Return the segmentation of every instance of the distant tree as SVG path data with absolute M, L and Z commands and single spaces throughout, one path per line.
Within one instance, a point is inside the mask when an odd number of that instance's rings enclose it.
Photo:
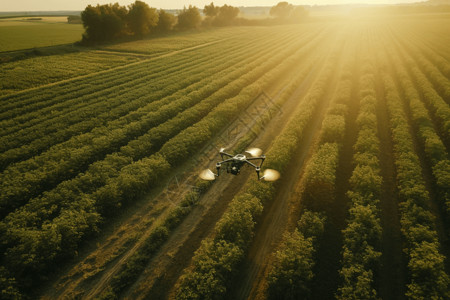
M 176 22 L 176 17 L 172 14 L 168 13 L 162 9 L 160 11 L 159 9 L 159 14 L 158 23 L 156 27 L 157 31 L 162 32 L 169 32 L 167 31 L 173 30 L 172 29 Z
M 133 34 L 141 37 L 149 33 L 158 23 L 159 15 L 155 8 L 151 8 L 144 2 L 138 0 L 129 6 L 129 10 L 127 20 L 128 25 Z
M 303 20 L 308 15 L 308 11 L 302 6 L 296 6 L 292 11 L 290 17 L 291 18 L 293 22 L 298 22 Z
M 213 23 L 214 25 L 223 26 L 232 24 L 238 15 L 240 11 L 239 8 L 231 6 L 225 5 L 221 7 L 220 7 L 217 15 Z
M 290 4 L 287 2 L 279 2 L 278 4 L 270 9 L 270 15 L 281 19 L 287 19 L 290 15 L 294 8 L 292 4 Z
M 85 29 L 85 33 L 83 35 L 83 40 L 88 40 L 92 41 L 97 40 L 102 40 L 102 31 L 101 27 L 102 23 L 100 11 L 98 6 L 94 7 L 89 4 L 81 14 L 83 25 Z
M 189 8 L 184 7 L 184 8 L 178 15 L 178 25 L 177 23 L 178 28 L 183 29 L 190 29 L 197 28 L 201 22 L 201 18 L 200 13 L 197 7 L 190 5 Z
M 126 7 L 120 6 L 117 2 L 116 4 L 100 5 L 94 7 L 90 5 L 80 14 L 86 31 L 83 37 L 83 41 L 95 42 L 109 40 L 120 36 L 124 31 L 126 27 L 126 23 L 127 11 Z
M 73 24 L 80 24 L 82 23 L 81 16 L 76 15 L 72 15 L 67 17 L 68 23 Z
M 205 5 L 204 10 L 203 8 L 203 13 L 208 17 L 214 17 L 219 13 L 220 7 L 214 6 L 213 2 L 211 2 L 210 5 Z

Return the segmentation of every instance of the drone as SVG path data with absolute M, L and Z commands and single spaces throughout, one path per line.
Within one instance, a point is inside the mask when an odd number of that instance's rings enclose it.
M 276 181 L 280 176 L 279 172 L 275 170 L 270 169 L 266 169 L 263 173 L 263 177 L 260 177 L 261 167 L 265 159 L 265 155 L 262 155 L 262 150 L 258 148 L 251 148 L 244 152 L 251 154 L 251 157 L 247 157 L 246 155 L 242 154 L 231 155 L 231 154 L 225 152 L 225 148 L 221 148 L 219 151 L 222 161 L 216 163 L 217 174 L 213 173 L 210 169 L 206 169 L 202 171 L 199 175 L 203 180 L 207 180 L 211 181 L 220 176 L 220 172 L 222 165 L 225 165 L 227 173 L 230 173 L 234 175 L 239 175 L 241 168 L 245 165 L 249 165 L 255 169 L 257 176 L 258 180 L 272 181 Z M 256 163 L 259 159 L 259 164 Z M 251 161 L 256 161 L 254 163 Z

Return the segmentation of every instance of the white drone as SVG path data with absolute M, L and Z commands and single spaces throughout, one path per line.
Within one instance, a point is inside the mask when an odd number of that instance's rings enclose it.
M 203 179 L 211 181 L 218 177 L 219 177 L 222 164 L 225 164 L 227 172 L 237 176 L 240 172 L 240 168 L 247 164 L 254 167 L 257 174 L 258 180 L 272 181 L 276 181 L 280 176 L 279 172 L 275 170 L 271 169 L 267 169 L 263 172 L 263 176 L 261 178 L 260 175 L 261 167 L 265 159 L 265 155 L 260 155 L 262 154 L 262 150 L 258 148 L 251 148 L 244 152 L 251 154 L 252 157 L 248 157 L 244 154 L 240 154 L 232 155 L 225 152 L 225 148 L 221 148 L 219 152 L 220 156 L 221 154 L 222 161 L 216 163 L 217 174 L 214 174 L 210 169 L 206 169 L 201 172 L 199 176 Z M 260 160 L 259 166 L 253 163 L 251 163 L 255 160 Z M 224 156 L 229 158 L 224 159 Z

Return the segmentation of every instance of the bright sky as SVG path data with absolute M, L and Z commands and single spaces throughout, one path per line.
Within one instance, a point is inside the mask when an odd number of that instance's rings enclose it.
M 88 5 L 105 4 L 118 2 L 121 5 L 128 5 L 136 0 L 0 0 L 0 11 L 45 11 L 68 10 L 83 10 Z M 151 7 L 169 9 L 178 9 L 184 6 L 193 5 L 202 8 L 211 2 L 219 6 L 226 4 L 234 6 L 273 6 L 280 2 L 285 0 L 213 0 L 142 0 L 148 3 Z M 290 3 L 296 5 L 320 5 L 335 4 L 358 3 L 383 4 L 390 4 L 426 1 L 424 0 L 339 0 L 287 0 Z

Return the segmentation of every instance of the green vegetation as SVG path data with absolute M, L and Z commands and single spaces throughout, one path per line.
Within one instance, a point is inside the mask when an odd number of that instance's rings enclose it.
M 207 239 L 198 250 L 193 258 L 193 270 L 189 270 L 180 280 L 180 284 L 177 290 L 177 297 L 181 299 L 192 298 L 196 299 L 211 298 L 222 298 L 224 294 L 230 287 L 231 280 L 236 272 L 239 264 L 244 259 L 243 254 L 248 248 L 248 241 L 254 234 L 256 221 L 266 203 L 271 201 L 275 194 L 275 185 L 261 182 L 248 182 L 242 193 L 235 197 L 227 210 L 215 227 L 215 238 L 211 240 Z M 289 160 L 299 143 L 303 131 L 318 105 L 323 94 L 322 89 L 331 77 L 334 63 L 329 63 L 308 98 L 309 101 L 303 101 L 296 110 L 294 117 L 276 139 L 273 147 L 268 153 L 267 164 L 269 168 L 275 168 L 281 172 L 287 168 Z M 224 261 L 217 258 L 214 250 L 224 246 L 229 247 L 230 254 L 228 259 Z M 203 262 L 213 262 L 207 264 Z
M 343 231 L 342 267 L 339 272 L 343 280 L 338 292 L 338 299 L 378 299 L 374 277 L 379 268 L 380 248 L 382 230 L 378 207 L 382 181 L 378 157 L 380 152 L 377 128 L 376 111 L 375 72 L 374 67 L 369 58 L 363 56 L 359 86 L 360 110 L 356 121 L 359 131 L 354 148 L 355 152 L 353 158 L 355 167 L 349 180 L 350 188 L 347 194 L 351 202 L 349 210 L 349 215 L 346 227 Z
M 397 169 L 397 176 L 400 202 L 399 207 L 401 215 L 402 232 L 405 240 L 405 252 L 408 258 L 408 267 L 410 274 L 410 281 L 406 295 L 412 299 L 423 299 L 428 298 L 444 299 L 448 297 L 448 288 L 450 280 L 446 273 L 444 264 L 445 256 L 439 252 L 440 245 L 435 226 L 435 216 L 429 211 L 430 198 L 421 173 L 419 158 L 414 151 L 413 144 L 405 114 L 402 109 L 399 95 L 391 76 L 385 76 L 384 80 L 393 136 L 394 146 L 395 162 Z
M 43 47 L 65 44 L 71 44 L 80 41 L 83 31 L 83 27 L 79 24 L 57 23 L 53 23 L 37 21 L 33 22 L 29 21 L 15 20 L 6 20 L 0 20 L 0 52 Z
M 5 118 L 27 120 L 32 123 L 21 122 L 6 129 L 17 138 L 4 137 L 13 150 L 30 137 L 27 131 L 42 134 L 43 139 L 39 139 L 29 151 L 21 154 L 34 157 L 16 163 L 5 162 L 2 183 L 5 188 L 2 192 L 2 214 L 5 218 L 0 226 L 6 241 L 5 255 L 10 257 L 7 267 L 14 272 L 14 277 L 24 279 L 30 275 L 34 281 L 41 279 L 47 268 L 52 268 L 55 261 L 74 255 L 80 241 L 97 230 L 101 218 L 111 216 L 120 207 L 136 200 L 156 184 L 168 171 L 171 165 L 175 165 L 202 146 L 214 132 L 218 132 L 230 118 L 251 101 L 260 87 L 268 83 L 271 77 L 261 75 L 268 73 L 275 77 L 290 65 L 288 60 L 276 68 L 285 57 L 294 53 L 306 43 L 318 44 L 305 36 L 292 40 L 293 32 L 288 32 L 276 38 L 280 41 L 290 40 L 293 45 L 274 55 L 279 46 L 266 40 L 267 34 L 263 32 L 249 40 L 244 48 L 239 40 L 214 45 L 172 58 L 148 61 L 100 75 L 93 75 L 53 87 L 12 95 L 6 103 Z M 236 50 L 212 60 L 220 51 L 211 51 L 210 47 L 223 47 Z M 94 113 L 105 126 L 91 121 L 82 122 L 89 113 Z M 167 78 L 174 78 L 177 69 L 183 79 L 175 85 Z M 58 107 L 58 114 L 42 114 L 36 119 L 36 112 L 53 111 Z M 144 77 L 139 74 L 150 68 L 156 71 Z M 29 177 L 19 176 L 20 170 L 28 169 Z M 242 67 L 228 71 L 238 60 Z M 182 73 L 196 73 L 198 76 L 183 76 Z M 206 74 L 216 75 L 224 75 L 205 79 Z M 23 255 L 35 258 L 31 260 L 22 260 Z M 99 90 L 96 80 L 106 87 Z M 98 92 L 90 92 L 88 86 L 95 88 Z M 10 155 L 16 156 L 18 152 L 11 150 Z M 248 55 L 252 51 L 257 51 L 258 55 Z M 306 54 L 308 47 L 304 48 L 300 52 Z M 153 79 L 153 86 L 145 84 Z M 125 96 L 131 101 L 122 102 Z M 16 143 L 21 137 L 26 140 Z M 21 225 L 15 222 L 21 218 Z M 302 56 L 294 56 L 298 61 Z M 265 47 L 264 53 L 258 50 Z M 24 105 L 32 101 L 33 105 Z M 166 89 L 159 88 L 166 85 Z
M 392 274 L 383 274 L 386 247 L 399 258 L 400 290 L 408 299 L 449 299 L 448 242 L 450 211 L 450 180 L 449 133 L 450 59 L 447 34 L 448 17 L 433 21 L 433 17 L 382 18 L 323 21 L 275 26 L 228 26 L 242 23 L 235 7 L 206 5 L 203 19 L 198 9 L 191 6 L 181 11 L 178 17 L 138 1 L 125 8 L 118 4 L 90 6 L 83 12 L 86 39 L 92 42 L 127 37 L 145 39 L 88 49 L 67 47 L 18 51 L 16 57 L 3 56 L 0 72 L 0 299 L 39 298 L 39 286 L 58 276 L 57 291 L 48 292 L 47 298 L 82 298 L 88 296 L 85 286 L 94 287 L 90 296 L 108 299 L 130 296 L 139 290 L 146 299 L 163 284 L 164 294 L 181 299 L 225 299 L 250 286 L 234 288 L 255 279 L 249 299 L 313 299 L 325 271 L 331 273 L 323 295 L 341 299 L 377 299 L 385 296 Z M 245 150 L 255 138 L 266 146 L 264 167 L 279 170 L 282 180 L 272 183 L 255 180 L 243 171 L 238 189 L 230 189 L 226 182 L 194 182 L 190 192 L 181 191 L 172 203 L 158 198 L 169 177 L 183 173 L 183 180 L 191 180 L 203 163 L 192 163 L 209 147 L 246 114 L 259 94 L 271 99 L 251 130 L 241 131 L 233 151 Z M 10 29 L 16 33 L 23 29 L 78 28 L 79 38 L 81 25 L 50 22 L 46 17 L 0 20 L 0 31 Z M 97 238 L 116 225 L 122 230 L 113 237 L 125 241 L 107 255 L 104 263 L 91 264 L 92 257 L 85 254 L 98 243 L 113 244 L 116 240 Z M 294 23 L 305 12 L 283 1 L 271 10 L 273 24 Z M 246 269 L 263 252 L 267 260 L 251 276 Z M 78 257 L 82 263 L 69 275 L 59 273 Z M 278 245 L 258 239 L 267 231 L 279 237 Z M 124 215 L 145 206 L 145 222 L 138 213 L 124 223 Z M 182 266 L 156 265 L 155 256 Z M 263 219 L 278 225 L 275 229 L 260 223 Z M 12 41 L 10 49 L 28 48 Z M 181 233 L 186 237 L 179 244 L 175 240 Z M 101 27 L 90 26 L 101 19 Z
M 298 226 L 292 233 L 288 233 L 283 237 L 283 241 L 275 255 L 275 261 L 272 269 L 268 276 L 268 299 L 298 299 L 300 298 L 307 299 L 311 298 L 310 283 L 314 276 L 313 269 L 315 262 L 315 249 L 317 249 L 317 240 L 320 240 L 324 229 L 325 218 L 318 213 L 305 211 L 299 221 Z

